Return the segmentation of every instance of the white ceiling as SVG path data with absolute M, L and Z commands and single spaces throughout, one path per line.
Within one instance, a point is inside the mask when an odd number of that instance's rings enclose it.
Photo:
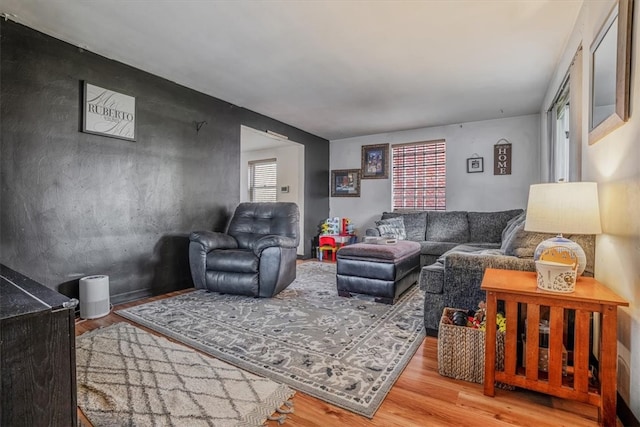
M 265 1 L 147 0 L 129 1 L 107 0 L 0 0 L 0 11 L 16 21 L 73 44 L 213 96 L 279 120 L 325 138 L 334 139 L 399 130 L 537 113 L 553 72 L 582 5 L 582 0 L 539 0 L 309 1 L 279 0 Z

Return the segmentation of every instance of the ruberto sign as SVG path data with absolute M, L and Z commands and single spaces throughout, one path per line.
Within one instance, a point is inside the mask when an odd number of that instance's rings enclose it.
M 136 116 L 135 101 L 135 97 L 116 92 L 84 82 L 84 97 L 83 132 L 107 136 L 135 141 L 135 120 Z

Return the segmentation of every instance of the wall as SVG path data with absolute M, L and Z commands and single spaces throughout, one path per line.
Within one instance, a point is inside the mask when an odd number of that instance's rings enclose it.
M 446 140 L 447 189 L 446 194 L 447 210 L 463 210 L 490 211 L 526 207 L 529 184 L 539 181 L 538 161 L 539 157 L 540 123 L 538 114 L 517 117 L 418 129 L 331 141 L 331 169 L 352 169 L 361 167 L 361 146 L 386 143 L 395 144 L 442 139 Z M 361 198 L 331 198 L 330 215 L 351 218 L 360 236 L 379 219 L 382 212 L 391 210 L 391 179 L 364 179 L 361 184 Z M 493 146 L 502 137 L 512 143 L 512 175 L 493 176 Z M 484 173 L 466 173 L 466 159 L 477 154 L 484 158 Z
M 582 135 L 582 180 L 598 182 L 602 228 L 604 233 L 596 238 L 596 252 L 595 277 L 630 302 L 630 307 L 618 309 L 618 391 L 636 419 L 640 419 L 640 220 L 640 107 L 640 76 L 637 71 L 640 64 L 639 45 L 640 8 L 636 2 L 633 14 L 631 89 L 630 121 L 593 145 L 588 145 L 589 89 L 591 64 L 590 49 L 592 42 L 615 2 L 611 0 L 602 2 L 585 2 L 545 97 L 543 112 L 548 107 L 575 52 L 582 43 L 584 51 L 583 64 L 581 119 Z M 543 121 L 541 131 L 544 135 L 547 122 Z
M 277 121 L 75 47 L 12 22 L 2 21 L 0 25 L 1 42 L 0 93 L 1 135 L 0 184 L 2 207 L 0 215 L 0 261 L 49 287 L 72 295 L 76 294 L 79 277 L 94 274 L 109 274 L 112 303 L 191 286 L 187 254 L 189 231 L 196 229 L 222 230 L 239 200 L 240 128 L 243 124 L 258 129 L 272 129 L 305 145 L 305 163 L 314 163 L 305 169 L 305 203 L 312 208 L 305 213 L 303 228 L 312 230 L 328 213 L 328 187 L 317 177 L 328 177 L 329 142 Z M 137 97 L 137 142 L 132 142 L 80 132 L 82 80 Z M 208 121 L 196 134 L 195 121 Z M 305 253 L 310 257 L 310 242 Z
M 304 175 L 304 166 L 303 162 L 304 154 L 304 146 L 291 142 L 287 145 L 263 150 L 242 151 L 240 161 L 240 202 L 249 201 L 250 197 L 248 189 L 248 162 L 251 161 L 269 159 L 275 158 L 277 165 L 277 201 L 282 202 L 293 202 L 298 204 L 302 218 L 304 215 L 304 199 L 300 200 L 303 195 L 303 183 L 300 182 L 300 177 Z M 303 232 L 305 231 L 301 229 L 300 243 L 298 250 L 298 255 L 303 255 L 305 238 Z M 284 186 L 289 186 L 289 192 L 283 192 L 279 189 Z

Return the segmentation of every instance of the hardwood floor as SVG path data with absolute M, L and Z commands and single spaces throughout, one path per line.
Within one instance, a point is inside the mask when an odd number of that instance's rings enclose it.
M 498 389 L 494 398 L 484 396 L 482 385 L 448 378 L 439 375 L 437 371 L 437 338 L 427 337 L 387 396 L 375 415 L 371 420 L 299 392 L 293 397 L 295 413 L 287 415 L 285 426 L 323 427 L 340 425 L 349 427 L 368 426 L 392 427 L 459 426 L 593 426 L 597 426 L 597 409 L 592 406 L 522 390 L 508 391 Z M 131 322 L 112 312 L 105 317 L 93 320 L 79 320 L 76 324 L 76 335 L 118 322 Z M 188 292 L 188 289 L 115 307 L 119 309 Z M 79 418 L 87 427 L 92 425 L 79 410 Z M 265 424 L 271 427 L 280 426 L 276 421 Z M 152 333 L 149 329 L 136 325 Z

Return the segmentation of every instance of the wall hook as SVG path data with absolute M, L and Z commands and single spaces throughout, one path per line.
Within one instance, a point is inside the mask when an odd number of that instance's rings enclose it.
M 203 125 L 207 124 L 207 121 L 203 121 L 199 122 L 194 122 L 196 127 L 196 131 L 198 135 L 199 133 L 199 132 Z

